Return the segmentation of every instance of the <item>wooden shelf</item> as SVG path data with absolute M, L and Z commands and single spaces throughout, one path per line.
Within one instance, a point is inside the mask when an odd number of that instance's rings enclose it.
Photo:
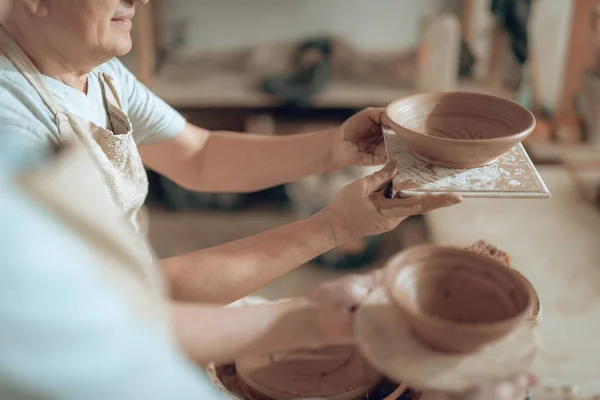
M 140 80 L 145 83 L 160 97 L 176 108 L 232 109 L 237 108 L 257 109 L 278 107 L 282 103 L 275 97 L 261 93 L 258 89 L 261 78 L 257 76 L 251 76 L 239 71 L 230 71 L 214 68 L 209 68 L 198 61 L 169 59 L 158 62 L 164 49 L 160 39 L 162 21 L 159 2 L 155 0 L 150 5 L 142 6 L 134 24 L 136 47 L 131 68 Z M 356 82 L 333 80 L 323 92 L 314 97 L 311 107 L 326 109 L 358 109 L 371 106 L 385 106 L 395 99 L 418 93 L 414 89 L 389 85 L 375 85 Z M 514 99 L 514 93 L 502 92 L 488 84 L 472 81 L 459 82 L 458 90 L 485 93 Z M 465 14 L 463 19 L 467 19 L 473 8 L 473 0 L 463 0 Z M 473 27 L 465 26 L 471 36 Z M 156 70 L 157 63 L 161 65 L 160 69 Z
M 178 61 L 174 62 L 167 61 L 149 83 L 154 93 L 176 108 L 268 108 L 280 106 L 280 101 L 275 97 L 262 93 L 258 90 L 260 79 L 241 72 L 233 71 L 216 70 L 189 62 Z M 414 89 L 398 87 L 374 85 L 345 81 L 339 81 L 333 80 L 325 90 L 314 98 L 312 106 L 318 108 L 360 108 L 372 106 L 385 106 L 395 99 L 417 93 Z M 472 81 L 462 81 L 459 86 L 459 90 L 501 95 L 505 97 L 512 97 L 511 93 L 499 93 L 487 85 Z
M 600 145 L 582 144 L 581 143 L 567 144 L 552 142 L 528 142 L 525 146 L 531 157 L 538 163 L 561 164 L 577 160 L 593 160 L 598 159 L 598 155 L 600 155 Z

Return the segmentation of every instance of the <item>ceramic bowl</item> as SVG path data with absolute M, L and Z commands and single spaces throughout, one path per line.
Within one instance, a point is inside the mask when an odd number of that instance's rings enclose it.
M 471 168 L 484 166 L 492 163 L 526 138 L 535 129 L 535 117 L 530 111 L 514 102 L 505 99 L 483 94 L 463 92 L 445 92 L 414 95 L 394 101 L 386 109 L 384 123 L 403 139 L 415 157 L 427 163 L 450 168 Z
M 467 250 L 474 251 L 485 256 L 491 257 L 500 262 L 507 267 L 511 269 L 511 257 L 506 253 L 497 247 L 482 240 L 479 240 L 472 245 L 466 248 Z M 536 290 L 529 280 L 517 270 L 515 270 L 528 285 L 533 297 L 531 308 L 527 316 L 527 320 L 531 322 L 534 326 L 538 326 L 542 321 L 542 305 Z
M 386 289 L 390 299 L 411 329 L 416 338 L 424 344 L 438 351 L 453 353 L 473 353 L 488 343 L 499 339 L 507 334 L 526 318 L 532 307 L 533 297 L 529 283 L 517 272 L 489 257 L 464 249 L 431 245 L 411 247 L 390 260 L 386 266 Z
M 526 277 L 516 270 L 514 270 L 527 284 L 532 295 L 532 299 L 531 306 L 526 318 L 532 325 L 532 326 L 536 327 L 540 325 L 543 319 L 542 314 L 542 306 L 537 292 L 532 284 Z

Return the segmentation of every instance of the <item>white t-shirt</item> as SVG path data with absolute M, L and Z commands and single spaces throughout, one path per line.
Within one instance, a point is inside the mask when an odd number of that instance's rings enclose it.
M 102 95 L 101 84 L 96 72 L 104 72 L 112 77 L 123 109 L 131 121 L 135 140 L 138 145 L 142 145 L 159 142 L 173 138 L 183 130 L 185 125 L 185 118 L 150 91 L 147 87 L 140 83 L 130 71 L 116 58 L 94 69 L 88 76 L 88 90 L 86 94 L 47 76 L 41 76 L 54 95 L 60 108 L 65 112 L 79 116 L 107 129 L 109 122 Z M 16 68 L 8 58 L 0 56 L 0 124 L 2 128 L 0 135 L 11 135 L 8 141 L 28 146 L 38 143 L 47 143 L 51 137 L 59 138 L 59 133 L 52 114 L 34 88 Z

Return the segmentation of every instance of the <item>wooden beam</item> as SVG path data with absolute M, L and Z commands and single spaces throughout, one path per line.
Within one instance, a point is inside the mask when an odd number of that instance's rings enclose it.
M 153 17 L 153 10 L 152 5 L 139 5 L 136 10 L 136 15 L 134 19 L 134 42 L 135 46 L 134 50 L 135 60 L 135 73 L 138 80 L 144 84 L 149 85 L 154 75 L 156 63 L 156 44 L 155 31 Z
M 586 71 L 593 67 L 595 61 L 597 48 L 594 42 L 594 34 L 592 20 L 598 1 L 599 0 L 571 0 L 571 5 L 572 9 L 570 33 L 568 44 L 567 54 L 563 76 L 562 90 L 557 109 L 555 112 L 560 118 L 571 118 L 576 115 L 575 104 L 576 97 L 581 85 L 583 77 Z
M 153 34 L 154 36 L 154 45 L 156 53 L 155 62 L 155 68 L 159 68 L 161 62 L 160 58 L 164 56 L 165 48 L 165 44 L 163 39 L 164 29 L 163 19 L 161 17 L 160 19 L 162 6 L 163 5 L 161 0 L 154 0 L 150 3 L 152 6 Z
M 490 51 L 488 69 L 488 76 L 489 84 L 493 90 L 501 91 L 503 87 L 501 62 L 504 54 L 506 52 L 509 38 L 506 33 L 498 23 L 497 21 L 494 21 Z
M 478 0 L 461 0 L 461 29 L 462 37 L 469 46 L 472 48 L 475 37 L 475 28 L 474 17 L 476 2 Z

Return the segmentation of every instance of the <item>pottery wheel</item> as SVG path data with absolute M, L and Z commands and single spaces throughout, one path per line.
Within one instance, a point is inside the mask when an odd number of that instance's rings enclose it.
M 406 383 L 409 387 L 422 391 L 462 392 L 484 382 L 497 381 L 529 371 L 537 350 L 535 336 L 532 326 L 526 320 L 513 331 L 503 338 L 488 345 L 478 352 L 470 354 L 451 354 L 436 352 L 423 345 L 412 335 L 403 319 L 395 309 L 382 289 L 377 289 L 371 293 L 364 303 L 358 308 L 355 320 L 355 328 L 359 347 L 368 361 L 390 379 Z
M 354 399 L 361 398 L 380 382 L 382 376 L 375 370 L 369 366 L 356 347 L 350 346 L 338 346 L 315 350 L 307 350 L 269 356 L 244 358 L 236 361 L 236 368 L 238 376 L 244 385 L 249 386 L 252 390 L 276 400 L 303 398 Z

